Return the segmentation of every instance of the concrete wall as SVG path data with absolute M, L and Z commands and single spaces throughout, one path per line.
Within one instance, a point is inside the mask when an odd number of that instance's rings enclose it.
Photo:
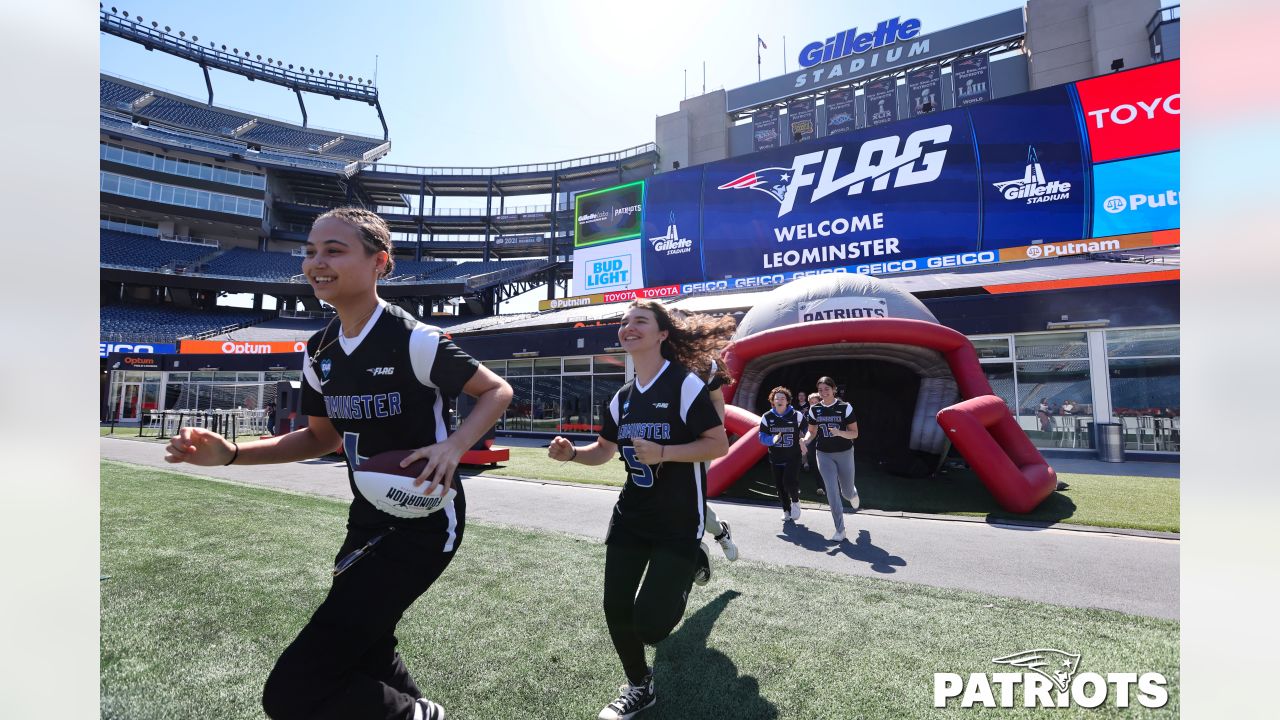
M 1111 63 L 1117 59 L 1123 59 L 1125 68 L 1138 67 L 1152 62 L 1145 25 L 1160 8 L 1160 0 L 1028 0 L 1026 8 L 1027 31 L 1026 48 L 1030 58 L 1030 90 L 1061 84 L 1111 72 Z
M 678 161 L 681 167 L 706 163 L 729 157 L 729 118 L 726 112 L 726 94 L 724 90 L 718 90 L 682 101 L 678 111 L 656 118 L 655 138 L 661 159 L 660 172 L 674 169 L 673 163 Z

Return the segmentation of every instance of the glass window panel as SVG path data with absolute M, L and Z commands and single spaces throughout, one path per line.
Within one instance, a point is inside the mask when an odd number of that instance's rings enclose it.
M 237 373 L 232 371 L 221 371 L 214 373 L 214 379 L 217 381 L 235 381 L 236 379 Z
M 142 373 L 139 371 L 128 371 L 123 373 L 123 377 L 122 380 L 126 382 L 140 382 L 142 379 Z
M 603 373 L 625 373 L 625 353 L 614 354 L 596 355 L 593 359 L 594 372 L 598 374 Z
M 1057 447 L 1068 446 L 1073 442 L 1080 447 L 1080 440 L 1063 428 L 1065 424 L 1076 425 L 1077 421 L 1062 421 L 1062 417 L 1090 416 L 1093 411 L 1088 359 L 1045 362 L 1017 362 L 1018 421 L 1036 445 L 1042 447 Z M 1070 407 L 1070 413 L 1064 413 L 1063 406 Z
M 602 417 L 601 413 L 606 410 L 607 405 L 623 384 L 622 375 L 597 375 L 593 377 L 592 402 L 591 406 L 592 416 L 592 432 L 598 432 L 601 428 Z
M 534 361 L 534 375 L 560 375 L 561 361 L 558 357 L 556 358 L 539 358 Z
M 222 168 L 214 168 L 212 171 L 212 179 L 217 182 L 227 182 L 227 171 Z
M 1171 417 L 1180 415 L 1180 360 L 1176 358 L 1153 358 L 1149 359 L 1122 359 L 1109 361 L 1108 368 L 1113 412 L 1117 416 L 1148 416 Z
M 590 375 L 573 375 L 563 377 L 561 401 L 562 420 L 561 431 L 591 433 L 599 430 L 592 426 L 591 411 L 592 395 L 592 379 Z M 590 358 L 586 358 L 589 365 Z
M 302 370 L 291 370 L 285 372 L 283 379 L 297 382 L 302 380 Z
M 532 370 L 533 364 L 531 359 L 514 359 L 507 361 L 507 370 L 508 376 L 527 376 L 532 374 Z
M 1107 331 L 1106 336 L 1108 358 L 1180 355 L 1180 328 L 1160 328 Z
M 261 381 L 261 374 L 257 372 L 238 372 L 236 376 L 237 381 L 242 382 L 249 382 L 256 383 Z
M 168 374 L 171 381 L 181 381 L 185 382 L 190 380 L 190 373 L 180 372 L 173 372 Z
M 529 377 L 507 378 L 513 390 L 513 398 L 506 413 L 505 430 L 522 430 L 526 431 L 531 429 L 532 403 L 532 385 L 533 379 Z
M 1009 346 L 1009 338 L 1005 337 L 999 338 L 986 338 L 970 339 L 973 345 L 979 359 L 1007 359 L 1011 357 Z
M 101 180 L 102 180 L 101 185 L 102 190 L 113 193 L 119 193 L 119 177 L 114 175 L 103 173 Z
M 505 360 L 486 360 L 480 363 L 488 368 L 500 377 L 505 377 L 506 373 L 507 364 Z
M 1070 333 L 1053 333 L 1018 335 L 1014 339 L 1017 360 L 1040 360 L 1088 358 L 1087 336 L 1085 332 L 1072 332 Z
M 1003 400 L 1012 413 L 1016 407 L 1016 392 L 1013 363 L 984 363 L 981 367 L 994 394 Z
M 107 155 L 107 159 L 116 162 L 121 162 L 123 158 L 123 148 L 116 146 L 108 147 Z
M 563 359 L 563 371 L 565 374 L 574 373 L 590 373 L 592 369 L 592 357 L 570 357 Z
M 193 381 L 210 381 L 214 379 L 214 373 L 210 371 L 203 371 L 199 372 L 193 372 L 191 376 Z
M 539 376 L 534 378 L 533 383 L 532 426 L 533 430 L 549 432 L 559 431 L 561 424 L 561 380 L 558 374 L 553 376 Z

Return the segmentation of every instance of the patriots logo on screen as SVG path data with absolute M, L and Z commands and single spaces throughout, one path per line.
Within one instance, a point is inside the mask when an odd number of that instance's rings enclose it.
M 808 204 L 842 191 L 849 196 L 860 194 L 866 190 L 875 191 L 929 183 L 938 179 L 941 175 L 953 129 L 949 123 L 917 130 L 904 139 L 895 134 L 866 141 L 858 146 L 852 169 L 839 176 L 843 150 L 854 148 L 852 144 L 832 147 L 794 156 L 792 167 L 768 167 L 756 170 L 718 186 L 719 190 L 753 189 L 766 193 L 779 203 L 778 218 L 791 212 L 802 188 L 813 185 Z M 820 170 L 810 171 L 810 166 L 820 166 Z
M 719 190 L 736 189 L 752 189 L 767 193 L 780 203 L 782 202 L 789 184 L 791 173 L 791 168 L 775 167 L 768 167 L 749 173 L 718 187 Z
M 1072 678 L 1078 669 L 1080 655 L 1049 648 L 1024 651 L 992 659 L 993 663 L 1010 665 L 1027 669 L 1037 673 L 1053 681 L 1058 690 L 1065 693 L 1069 690 Z

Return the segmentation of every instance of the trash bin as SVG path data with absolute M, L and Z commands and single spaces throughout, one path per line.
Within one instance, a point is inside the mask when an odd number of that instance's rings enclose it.
M 1125 445 L 1123 427 L 1120 423 L 1094 423 L 1096 432 L 1095 443 L 1098 453 L 1099 460 L 1106 462 L 1125 462 Z

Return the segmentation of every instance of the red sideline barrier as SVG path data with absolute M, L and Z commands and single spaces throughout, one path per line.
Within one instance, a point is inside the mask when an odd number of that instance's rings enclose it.
M 1056 474 L 1016 422 L 1002 399 L 992 394 L 966 400 L 944 409 L 937 414 L 938 421 L 954 445 L 968 460 L 1002 508 L 1017 513 L 1030 512 L 1056 489 Z
M 465 452 L 460 460 L 460 464 L 465 465 L 484 465 L 495 464 L 501 462 L 508 462 L 510 458 L 510 452 L 508 448 L 496 448 L 498 449 L 469 450 Z
M 736 341 L 724 352 L 725 367 L 736 382 L 751 361 L 775 352 L 802 347 L 846 343 L 878 343 L 912 345 L 940 351 L 948 363 L 964 402 L 940 411 L 937 418 L 950 439 L 968 461 L 1002 507 L 1013 512 L 1029 512 L 1056 488 L 1056 475 L 1017 424 L 1002 401 L 994 396 L 970 341 L 959 332 L 932 322 L 903 319 L 859 319 L 826 321 L 775 328 Z M 734 481 L 765 452 L 757 441 L 754 449 L 743 443 L 745 436 L 732 446 L 728 456 L 717 461 L 733 468 L 741 468 Z M 739 383 L 724 387 L 725 402 L 731 402 Z M 722 476 L 717 490 L 712 496 L 733 483 Z M 993 399 L 999 408 L 989 405 Z
M 762 458 L 767 451 L 764 445 L 760 443 L 757 435 L 760 417 L 751 412 L 735 406 L 726 405 L 725 427 L 729 432 L 740 436 L 726 455 L 713 461 L 708 469 L 707 497 L 716 497 L 735 482 Z

